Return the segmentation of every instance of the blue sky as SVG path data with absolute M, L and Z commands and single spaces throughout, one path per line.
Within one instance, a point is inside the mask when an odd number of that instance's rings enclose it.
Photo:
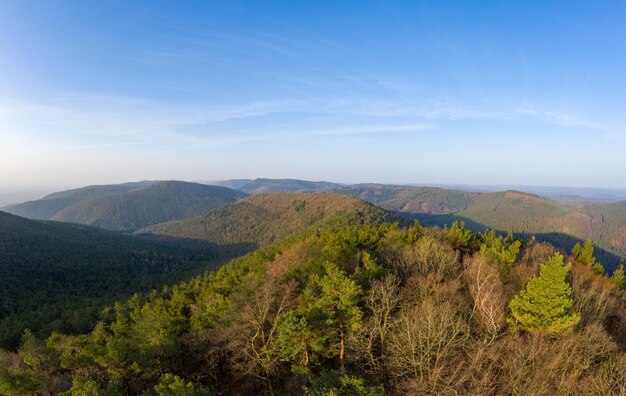
M 465 1 L 396 2 L 204 1 L 0 1 L 0 191 L 39 190 L 146 179 L 204 180 L 252 177 L 286 177 L 347 182 L 501 184 L 626 188 L 626 40 L 626 2 Z

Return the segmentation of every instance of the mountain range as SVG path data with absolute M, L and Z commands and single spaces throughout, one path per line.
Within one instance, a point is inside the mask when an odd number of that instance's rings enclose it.
M 475 231 L 492 228 L 504 233 L 509 232 L 550 242 L 568 251 L 578 242 L 590 239 L 599 247 L 598 255 L 611 269 L 626 253 L 626 201 L 603 204 L 566 204 L 540 195 L 513 190 L 493 192 L 468 191 L 435 187 L 375 184 L 346 185 L 322 181 L 308 181 L 293 179 L 239 179 L 216 182 L 221 186 L 172 181 L 149 181 L 106 186 L 93 186 L 52 194 L 42 199 L 8 207 L 5 211 L 28 218 L 53 220 L 91 225 L 112 230 L 146 233 L 209 240 L 216 242 L 263 243 L 281 237 L 290 227 L 287 220 L 293 213 L 292 202 L 263 194 L 274 193 L 317 193 L 323 195 L 342 195 L 352 196 L 411 220 L 418 220 L 427 225 L 449 225 L 456 221 L 462 221 Z M 234 227 L 241 236 L 227 235 L 223 225 L 227 222 L 246 224 L 247 230 L 241 230 L 239 226 Z M 350 203 L 358 208 L 357 200 Z M 257 198 L 246 198 L 250 194 Z M 266 226 L 272 218 L 271 226 Z

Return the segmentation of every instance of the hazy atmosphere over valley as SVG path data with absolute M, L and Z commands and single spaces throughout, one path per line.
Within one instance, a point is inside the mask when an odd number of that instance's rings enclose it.
M 86 1 L 0 0 L 0 395 L 119 396 L 315 395 L 319 396 L 450 395 L 626 395 L 626 63 L 626 2 L 420 1 Z

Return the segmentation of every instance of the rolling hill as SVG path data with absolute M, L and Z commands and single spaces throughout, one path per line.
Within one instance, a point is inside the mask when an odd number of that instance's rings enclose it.
M 135 292 L 148 291 L 187 277 L 207 268 L 207 260 L 217 256 L 217 250 L 209 245 L 184 246 L 152 241 L 82 225 L 30 220 L 0 211 L 0 346 L 15 345 L 25 327 L 44 335 L 54 331 L 82 331 L 93 325 L 95 318 L 102 307 L 116 299 L 126 297 Z
M 112 230 L 131 231 L 153 224 L 196 216 L 226 205 L 246 196 L 246 194 L 241 192 L 222 187 L 174 181 L 164 181 L 153 184 L 148 187 L 119 194 L 83 201 L 73 205 L 55 214 L 52 219 L 58 221 L 86 224 Z
M 199 217 L 153 225 L 137 231 L 138 234 L 150 234 L 181 238 L 206 240 L 219 244 L 245 243 L 257 246 L 262 246 L 307 228 L 327 221 L 338 220 L 343 216 L 354 216 L 369 221 L 399 221 L 398 217 L 386 211 L 353 197 L 331 194 L 309 194 L 270 193 L 254 195 Z
M 85 200 L 117 194 L 124 193 L 145 187 L 149 182 L 144 183 L 130 183 L 115 185 L 101 185 L 89 186 L 81 188 L 54 193 L 46 196 L 41 199 L 12 205 L 2 209 L 5 212 L 30 219 L 49 220 L 58 212 L 72 205 Z
M 223 187 L 176 181 L 161 181 L 147 184 L 129 185 L 97 186 L 54 194 L 41 200 L 15 206 L 6 210 L 14 214 L 27 214 L 29 218 L 36 218 L 91 225 L 110 230 L 131 231 L 153 224 L 200 215 L 245 197 L 248 194 Z

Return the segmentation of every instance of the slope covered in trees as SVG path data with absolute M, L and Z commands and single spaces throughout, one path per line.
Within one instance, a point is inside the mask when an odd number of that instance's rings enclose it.
M 241 192 L 222 187 L 174 181 L 163 181 L 138 190 L 84 201 L 73 205 L 55 214 L 52 219 L 58 221 L 86 224 L 113 230 L 130 231 L 154 224 L 197 216 L 226 205 L 246 196 L 246 194 Z
M 241 179 L 220 181 L 213 183 L 215 184 L 239 190 L 251 194 L 279 192 L 289 192 L 296 193 L 329 191 L 336 190 L 342 187 L 342 185 L 335 183 L 320 181 L 318 182 L 293 179 L 273 179 L 259 178 L 257 179 Z
M 89 186 L 77 189 L 59 192 L 48 195 L 41 199 L 12 205 L 1 210 L 21 217 L 32 219 L 49 220 L 58 212 L 72 205 L 82 201 L 94 198 L 98 198 L 110 195 L 119 194 L 143 188 L 151 183 L 149 181 L 144 183 L 130 183 L 115 185 L 103 185 Z
M 433 187 L 420 187 L 400 186 L 373 184 L 362 184 L 347 187 L 337 190 L 336 193 L 355 196 L 386 209 L 404 213 L 443 214 L 455 213 L 468 208 L 481 194 L 455 190 L 449 190 Z
M 149 234 L 181 238 L 206 240 L 219 244 L 245 243 L 254 246 L 263 246 L 296 232 L 326 221 L 342 221 L 337 216 L 351 217 L 380 221 L 398 221 L 397 217 L 390 213 L 358 199 L 341 195 L 325 194 L 304 194 L 273 193 L 254 195 L 202 216 L 189 219 L 153 225 L 137 231 L 138 234 Z
M 17 353 L 6 352 L 0 355 L 0 392 L 9 395 L 45 393 L 116 395 L 304 394 L 311 395 L 451 394 L 584 394 L 623 395 L 626 391 L 626 318 L 623 293 L 606 277 L 596 274 L 589 265 L 556 255 L 553 247 L 534 241 L 524 242 L 490 232 L 476 235 L 458 224 L 448 229 L 380 225 L 354 220 L 318 226 L 315 232 L 273 244 L 177 286 L 143 296 L 135 296 L 106 310 L 90 333 L 74 336 L 55 334 L 43 341 L 26 332 Z M 552 301 L 546 290 L 553 290 L 558 299 L 547 307 L 533 295 Z
M 280 191 L 279 187 L 285 184 L 292 186 L 307 186 L 306 191 L 351 195 L 409 218 L 418 219 L 426 224 L 437 225 L 449 225 L 454 221 L 464 221 L 471 228 L 476 231 L 493 228 L 506 232 L 510 231 L 529 236 L 535 234 L 538 238 L 548 241 L 565 250 L 569 250 L 576 241 L 591 239 L 607 253 L 603 255 L 604 261 L 617 266 L 618 258 L 612 255 L 626 257 L 626 201 L 602 205 L 566 205 L 542 196 L 516 191 L 491 192 L 487 193 L 464 191 L 434 187 L 417 187 L 402 185 L 371 184 L 341 185 L 323 182 L 318 184 L 300 180 L 266 179 L 225 181 L 221 183 L 236 189 L 246 189 L 248 184 L 255 187 L 247 189 L 248 193 Z
M 18 341 L 24 328 L 28 327 L 38 334 L 44 335 L 54 331 L 83 331 L 93 326 L 95 316 L 105 304 L 139 291 L 146 291 L 186 278 L 208 268 L 207 260 L 216 258 L 215 247 L 205 245 L 183 246 L 145 240 L 80 225 L 35 221 L 0 212 L 0 346 L 12 346 Z
M 10 213 L 20 214 L 26 217 L 91 225 L 111 230 L 130 231 L 150 225 L 167 221 L 197 216 L 233 202 L 248 194 L 223 187 L 175 181 L 162 181 L 158 182 L 138 184 L 88 187 L 63 193 L 54 194 L 41 200 L 11 207 L 7 209 Z

